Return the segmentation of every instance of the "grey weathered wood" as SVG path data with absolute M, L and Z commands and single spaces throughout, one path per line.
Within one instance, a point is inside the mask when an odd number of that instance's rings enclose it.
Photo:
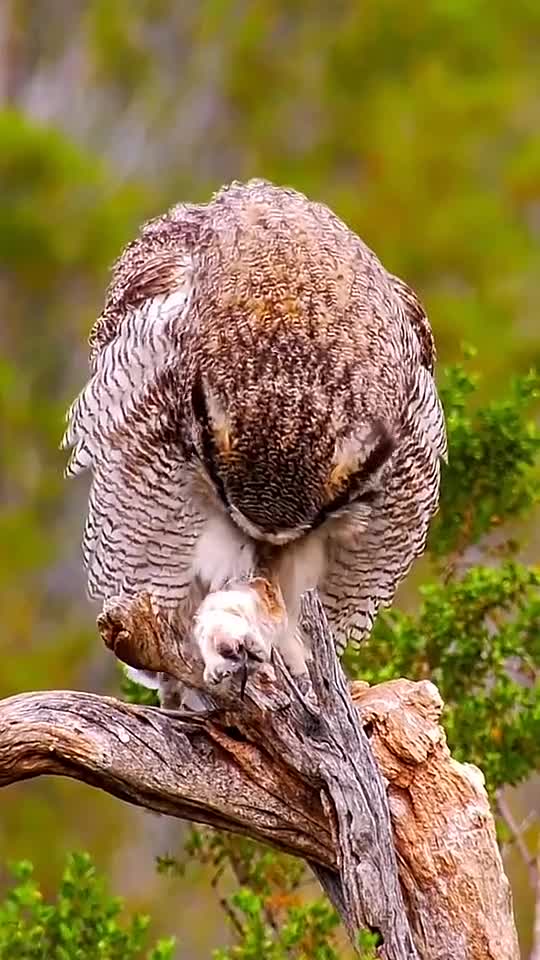
M 350 696 L 347 683 L 334 649 L 334 644 L 324 612 L 315 594 L 305 599 L 303 630 L 310 636 L 312 648 L 318 652 L 313 662 L 312 678 L 321 713 L 320 731 L 315 749 L 309 743 L 308 750 L 317 764 L 332 805 L 336 827 L 334 840 L 338 851 L 339 879 L 332 877 L 330 883 L 326 870 L 318 877 L 340 912 L 353 941 L 360 930 L 368 927 L 379 932 L 384 940 L 380 956 L 414 958 L 418 956 L 413 941 L 399 883 L 388 802 L 381 774 L 376 765 L 370 745 Z M 337 898 L 334 888 L 339 882 L 339 894 Z
M 336 865 L 332 839 L 319 797 L 292 778 L 285 765 L 270 760 L 255 747 L 238 741 L 204 721 L 172 719 L 157 709 L 126 704 L 112 698 L 70 691 L 48 691 L 19 695 L 0 701 L 0 786 L 44 774 L 64 775 L 95 786 L 113 795 L 153 811 L 249 835 L 293 854 L 314 858 L 327 866 Z
M 452 761 L 438 721 L 442 702 L 432 684 L 397 681 L 372 688 L 357 683 L 348 688 L 336 658 L 323 612 L 314 597 L 306 603 L 304 628 L 317 636 L 313 679 L 318 706 L 294 693 L 279 661 L 249 681 L 243 702 L 235 690 L 215 691 L 213 712 L 197 717 L 172 717 L 159 710 L 124 704 L 109 698 L 70 692 L 25 694 L 0 702 L 0 786 L 44 773 L 72 776 L 149 809 L 247 835 L 307 859 L 340 913 L 352 938 L 367 924 L 383 934 L 379 957 L 431 960 L 518 960 L 518 952 L 508 887 L 496 845 L 494 827 L 478 770 Z M 111 602 L 99 622 L 106 644 L 128 662 L 145 669 L 162 670 L 202 690 L 201 667 L 183 659 L 178 640 L 156 619 L 148 602 L 143 597 L 130 604 Z M 364 734 L 363 724 L 369 724 L 371 739 Z

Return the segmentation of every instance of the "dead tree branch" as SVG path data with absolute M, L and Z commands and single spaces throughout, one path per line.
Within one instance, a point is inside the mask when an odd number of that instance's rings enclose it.
M 199 717 L 172 717 L 156 709 L 139 707 L 86 693 L 54 692 L 18 695 L 0 703 L 0 786 L 45 773 L 73 777 L 148 809 L 246 835 L 309 860 L 353 936 L 365 925 L 381 931 L 380 957 L 392 960 L 518 960 L 518 952 L 509 891 L 495 839 L 494 826 L 479 771 L 451 760 L 439 722 L 442 704 L 434 685 L 400 680 L 372 688 L 355 683 L 348 692 L 319 603 L 313 598 L 308 601 L 305 628 L 315 634 L 318 653 L 313 674 L 318 710 L 289 690 L 281 664 L 248 682 L 244 702 L 234 692 L 216 693 L 214 710 Z M 144 599 L 128 607 L 111 604 L 99 624 L 106 643 L 124 660 L 144 669 L 162 670 L 201 688 L 200 671 L 183 660 L 175 638 L 165 632 Z

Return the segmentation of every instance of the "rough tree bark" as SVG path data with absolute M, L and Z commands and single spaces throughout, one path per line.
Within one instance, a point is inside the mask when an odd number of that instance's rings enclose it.
M 307 859 L 338 909 L 353 940 L 366 925 L 381 932 L 380 956 L 388 960 L 519 960 L 509 889 L 495 839 L 494 826 L 480 771 L 451 759 L 439 721 L 442 703 L 432 683 L 400 680 L 371 688 L 359 682 L 348 687 L 335 655 L 323 611 L 314 596 L 308 600 L 304 627 L 317 637 L 313 679 L 318 707 L 293 692 L 279 661 L 249 681 L 243 701 L 235 690 L 216 693 L 213 710 L 199 716 L 182 717 L 89 694 L 62 692 L 23 694 L 0 702 L 0 786 L 45 773 L 73 777 L 149 809 L 247 835 Z M 144 669 L 162 670 L 202 690 L 201 668 L 184 660 L 176 640 L 155 617 L 143 597 L 129 606 L 111 602 L 99 622 L 104 641 L 122 660 Z

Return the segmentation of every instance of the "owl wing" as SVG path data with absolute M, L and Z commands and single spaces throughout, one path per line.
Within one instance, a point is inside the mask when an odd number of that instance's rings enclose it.
M 390 604 L 399 584 L 409 571 L 415 558 L 423 552 L 431 519 L 438 505 L 440 481 L 440 461 L 448 458 L 444 415 L 432 374 L 435 357 L 434 343 L 429 322 L 413 291 L 401 280 L 391 277 L 394 288 L 419 349 L 419 361 L 411 382 L 408 405 L 404 415 L 399 443 L 391 459 L 389 472 L 383 489 L 372 507 L 364 529 L 358 532 L 354 541 L 336 538 L 330 541 L 327 571 L 320 593 L 335 635 L 338 652 L 342 653 L 348 642 L 359 643 L 368 636 L 379 608 Z
M 202 521 L 191 500 L 187 486 L 187 473 L 175 432 L 174 417 L 179 395 L 180 338 L 188 317 L 192 282 L 189 257 L 176 258 L 174 272 L 166 266 L 160 275 L 168 278 L 166 283 L 155 284 L 159 266 L 151 259 L 122 287 L 122 298 L 107 308 L 92 332 L 92 377 L 70 409 L 63 445 L 74 449 L 66 472 L 68 476 L 90 469 L 92 478 L 83 544 L 90 596 L 97 598 L 148 590 L 164 610 L 176 608 L 187 594 L 191 581 L 191 556 Z

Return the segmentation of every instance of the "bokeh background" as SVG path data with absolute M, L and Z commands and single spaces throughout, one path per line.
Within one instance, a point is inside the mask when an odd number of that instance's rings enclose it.
M 457 358 L 463 341 L 476 346 L 484 396 L 494 395 L 512 375 L 540 362 L 540 4 L 534 0 L 266 0 L 2 0 L 0 14 L 0 593 L 2 661 L 0 696 L 28 689 L 64 687 L 115 692 L 119 674 L 95 636 L 94 611 L 86 599 L 79 547 L 86 491 L 85 479 L 67 485 L 62 478 L 64 456 L 58 452 L 65 407 L 86 376 L 86 335 L 102 304 L 110 264 L 141 221 L 182 200 L 204 200 L 225 181 L 260 175 L 298 188 L 332 206 L 376 251 L 388 268 L 413 284 L 429 310 L 443 362 Z M 180 934 L 186 956 L 202 960 L 223 938 L 223 922 L 214 897 L 198 874 L 174 881 L 155 874 L 154 856 L 181 848 L 182 825 L 131 808 L 78 784 L 50 779 L 11 788 L 0 796 L 0 889 L 7 859 L 31 857 L 46 890 L 53 890 L 66 850 L 88 848 L 110 877 L 114 889 L 154 915 L 156 932 Z M 510 862 L 523 944 L 529 942 L 533 903 L 522 863 Z M 536 794 L 530 785 L 511 798 L 517 817 L 530 811 Z

